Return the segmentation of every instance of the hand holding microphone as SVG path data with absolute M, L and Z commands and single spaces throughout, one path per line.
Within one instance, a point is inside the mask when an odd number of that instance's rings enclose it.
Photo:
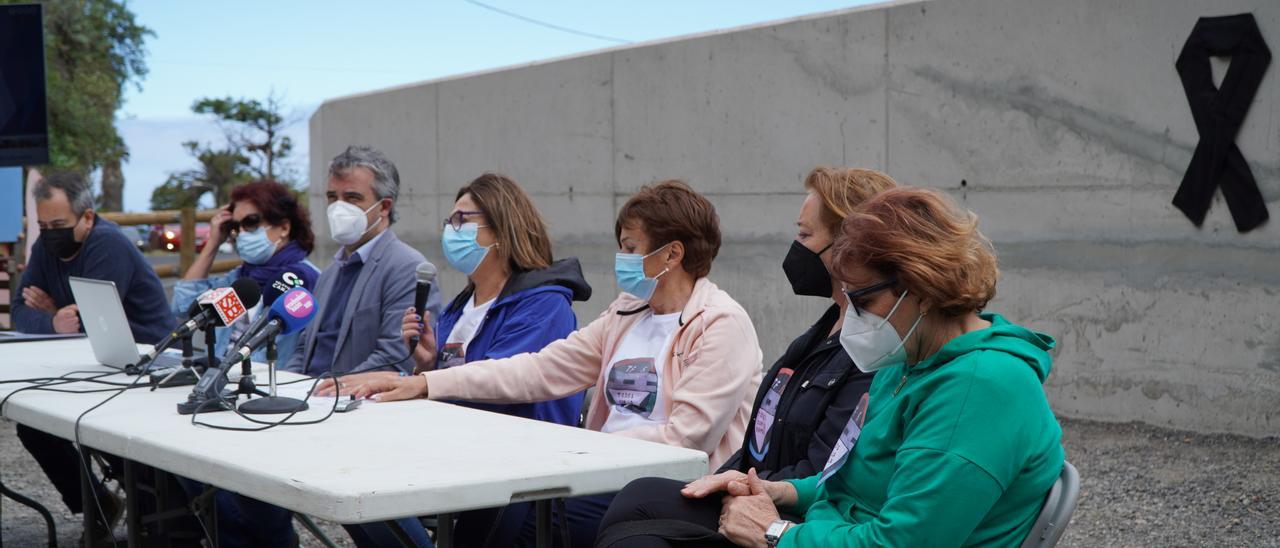
M 406 311 L 402 321 L 402 336 L 415 362 L 414 374 L 433 368 L 436 356 L 437 342 L 430 326 L 431 319 L 425 310 L 430 294 L 431 287 L 437 275 L 436 267 L 431 262 L 423 262 L 416 270 L 417 285 L 416 286 L 414 307 Z
M 434 368 L 437 351 L 437 339 L 430 325 L 431 319 L 426 311 L 420 315 L 411 307 L 406 310 L 402 320 L 402 337 L 415 363 L 414 371 L 415 375 Z

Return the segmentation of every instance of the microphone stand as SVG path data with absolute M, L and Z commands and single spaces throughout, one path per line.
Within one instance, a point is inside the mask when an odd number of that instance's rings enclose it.
M 241 373 L 237 382 L 237 386 L 235 390 L 231 395 L 231 399 L 235 399 L 238 395 L 242 394 L 249 398 L 255 395 L 265 397 L 270 394 L 257 388 L 255 382 L 255 377 L 252 372 L 252 365 L 250 359 L 244 359 L 241 363 Z
M 266 351 L 266 356 L 268 367 L 269 393 L 263 397 L 253 400 L 249 400 L 239 405 L 239 411 L 248 414 L 287 414 L 307 410 L 309 406 L 305 401 L 294 398 L 278 396 L 277 392 L 276 371 L 277 351 L 274 337 L 267 340 Z
M 182 351 L 181 366 L 173 368 L 173 371 L 163 378 L 157 381 L 156 376 L 158 372 L 153 375 L 151 381 L 151 392 L 160 387 L 170 387 L 194 384 L 198 377 L 194 370 L 195 366 L 192 336 L 189 334 L 181 338 Z M 213 329 L 207 329 L 205 340 L 209 360 L 213 360 Z M 175 376 L 185 373 L 184 378 L 174 381 Z M 146 369 L 150 369 L 150 363 L 147 368 L 138 374 L 146 373 Z

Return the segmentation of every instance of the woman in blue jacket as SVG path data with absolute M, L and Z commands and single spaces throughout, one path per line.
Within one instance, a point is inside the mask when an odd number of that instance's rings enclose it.
M 442 312 L 435 330 L 423 328 L 431 320 L 410 307 L 404 315 L 403 339 L 412 349 L 416 374 L 433 369 L 464 366 L 469 362 L 501 358 L 540 350 L 546 345 L 569 335 L 578 327 L 571 302 L 587 300 L 592 294 L 576 258 L 553 261 L 551 245 L 544 220 L 517 182 L 502 175 L 487 173 L 458 190 L 454 207 L 443 226 L 442 248 L 449 265 L 468 276 L 469 283 Z M 522 503 L 501 509 L 467 512 L 459 515 L 456 533 L 458 546 L 514 546 L 525 536 L 532 538 L 532 504 Z M 555 401 L 515 404 L 454 403 L 459 405 L 577 427 L 582 403 L 582 393 Z M 395 537 L 378 527 L 363 526 L 360 530 L 348 529 L 359 546 L 394 546 Z M 342 377 L 341 388 L 344 393 L 369 379 L 398 373 L 375 372 Z M 332 383 L 324 382 L 317 390 L 318 395 L 333 394 Z M 418 530 L 415 520 L 399 520 L 402 528 Z
M 269 180 L 260 180 L 237 187 L 231 192 L 229 204 L 219 209 L 210 222 L 210 235 L 197 258 L 174 288 L 171 312 L 180 317 L 185 317 L 188 309 L 200 294 L 209 289 L 229 286 L 238 278 L 249 277 L 259 284 L 262 297 L 260 310 L 266 310 L 280 294 L 295 287 L 303 287 L 313 292 L 320 271 L 306 258 L 314 247 L 314 238 L 307 211 L 299 206 L 291 191 L 280 183 Z M 223 275 L 209 276 L 219 246 L 228 239 L 232 240 L 243 264 Z M 228 327 L 216 329 L 216 353 L 221 356 L 230 340 L 235 340 L 250 323 L 252 318 L 245 318 Z M 298 332 L 276 337 L 279 364 L 287 363 L 297 344 Z M 264 361 L 265 352 L 261 349 L 253 355 L 255 360 Z

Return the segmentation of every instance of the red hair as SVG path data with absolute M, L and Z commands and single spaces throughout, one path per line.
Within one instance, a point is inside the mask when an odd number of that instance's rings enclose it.
M 241 201 L 252 202 L 267 223 L 277 226 L 281 225 L 287 220 L 290 224 L 290 239 L 296 242 L 308 254 L 314 250 L 314 235 L 310 224 L 308 211 L 300 207 L 290 188 L 273 180 L 259 180 L 235 187 L 230 194 L 231 206 L 230 210 L 234 212 L 234 203 Z
M 840 280 L 863 282 L 851 278 L 853 269 L 862 266 L 898 280 L 899 284 L 946 315 L 953 316 L 982 310 L 994 296 L 998 272 L 996 257 L 990 242 L 979 232 L 977 215 L 959 207 L 946 196 L 934 190 L 908 187 L 899 187 L 882 192 L 862 204 L 843 222 L 840 234 L 833 248 L 833 271 Z

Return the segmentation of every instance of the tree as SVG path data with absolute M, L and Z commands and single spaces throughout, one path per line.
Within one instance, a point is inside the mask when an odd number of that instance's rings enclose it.
M 153 210 L 179 209 L 187 207 L 195 207 L 200 199 L 205 193 L 214 192 L 216 204 L 224 204 L 228 202 L 231 189 L 250 180 L 254 176 L 248 168 L 250 159 L 233 146 L 217 149 L 210 145 L 189 141 L 182 144 L 201 166 L 199 168 L 171 173 L 165 183 L 153 190 L 150 204 Z
M 51 167 L 76 171 L 86 175 L 98 168 L 104 168 L 101 209 L 119 211 L 124 181 L 119 169 L 120 162 L 128 157 L 128 151 L 115 126 L 115 112 L 122 106 L 124 86 L 130 83 L 140 87 L 140 81 L 147 74 L 145 40 L 154 33 L 136 22 L 134 14 L 119 0 L 43 0 Z M 31 0 L 0 0 L 0 3 L 27 2 Z
M 193 103 L 192 110 L 197 113 L 214 115 L 229 144 L 251 156 L 251 170 L 256 178 L 280 180 L 289 184 L 293 174 L 289 166 L 281 163 L 292 153 L 292 143 L 290 138 L 281 134 L 288 123 L 282 113 L 281 98 L 272 92 L 265 100 L 225 98 L 202 98 Z
M 256 179 L 274 179 L 292 187 L 292 169 L 285 161 L 292 152 L 292 141 L 281 133 L 288 123 L 282 113 L 281 99 L 271 93 L 265 100 L 222 98 L 202 98 L 193 103 L 192 112 L 213 115 L 227 140 L 223 148 L 191 141 L 183 144 L 199 164 L 198 168 L 172 173 L 165 183 L 152 192 L 152 209 L 175 209 L 185 207 L 194 207 L 205 193 L 213 191 L 217 204 L 226 204 L 232 187 Z

